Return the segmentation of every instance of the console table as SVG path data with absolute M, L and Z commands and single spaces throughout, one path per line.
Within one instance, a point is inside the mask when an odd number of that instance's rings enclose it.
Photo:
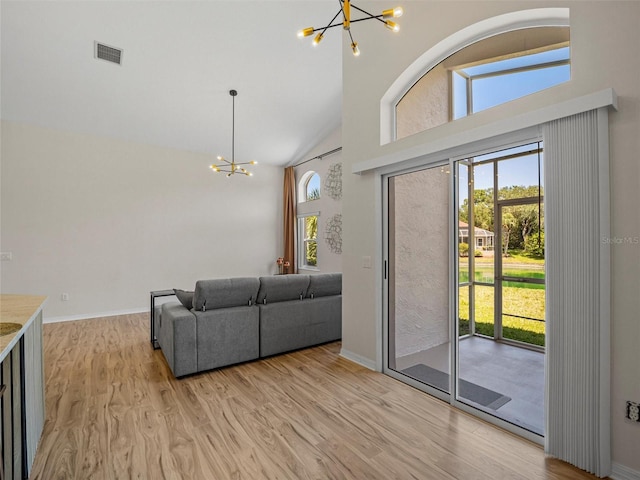
M 159 345 L 156 338 L 155 331 L 155 299 L 159 297 L 173 296 L 175 293 L 173 289 L 168 290 L 159 290 L 150 292 L 150 340 L 154 349 L 158 349 Z
M 42 334 L 42 307 L 47 297 L 24 295 L 4 295 L 0 296 L 0 373 L 2 386 L 5 390 L 0 402 L 2 412 L 1 417 L 0 440 L 2 455 L 0 459 L 4 472 L 4 479 L 21 479 L 28 478 L 45 421 L 43 345 Z

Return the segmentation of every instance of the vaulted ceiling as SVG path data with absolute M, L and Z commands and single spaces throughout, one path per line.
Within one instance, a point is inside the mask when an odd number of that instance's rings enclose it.
M 342 34 L 337 31 L 328 34 L 320 45 L 312 48 L 310 38 L 298 39 L 295 32 L 304 26 L 326 24 L 336 11 L 335 1 L 136 1 L 1 1 L 1 117 L 5 120 L 174 148 L 231 157 L 232 100 L 228 90 L 236 88 L 235 115 L 236 161 L 254 160 L 279 166 L 299 159 L 340 124 L 342 96 Z M 94 58 L 95 41 L 123 49 L 121 66 Z

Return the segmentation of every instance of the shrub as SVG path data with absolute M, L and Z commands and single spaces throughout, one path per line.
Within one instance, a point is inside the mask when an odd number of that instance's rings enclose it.
M 482 257 L 483 255 L 482 251 L 478 249 L 475 249 L 474 253 L 474 257 Z
M 462 257 L 468 256 L 469 250 L 469 246 L 468 244 L 464 242 L 460 242 L 459 245 L 459 255 Z

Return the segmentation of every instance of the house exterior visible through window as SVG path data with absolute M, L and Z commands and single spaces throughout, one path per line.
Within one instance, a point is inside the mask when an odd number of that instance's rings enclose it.
M 299 268 L 304 269 L 313 269 L 318 268 L 318 260 L 317 256 L 318 246 L 317 241 L 319 212 L 313 214 L 303 215 L 299 216 L 299 223 L 298 227 L 299 237 L 299 250 L 298 254 L 299 264 Z

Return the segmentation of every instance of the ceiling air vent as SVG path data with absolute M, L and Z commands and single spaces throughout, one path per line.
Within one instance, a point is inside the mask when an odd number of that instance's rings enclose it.
M 123 50 L 113 47 L 97 42 L 95 42 L 95 50 L 94 52 L 95 58 L 100 59 L 111 62 L 116 64 L 121 65 L 122 60 L 122 56 Z

